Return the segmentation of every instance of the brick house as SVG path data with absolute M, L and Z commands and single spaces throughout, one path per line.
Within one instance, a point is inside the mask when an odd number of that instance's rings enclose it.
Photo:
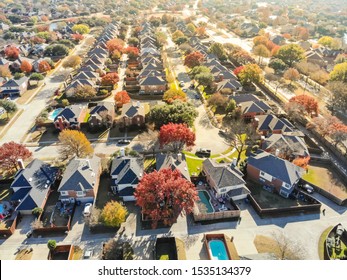
M 56 116 L 54 120 L 54 124 L 55 128 L 61 131 L 64 129 L 80 129 L 80 125 L 84 120 L 87 112 L 86 108 L 79 105 L 72 105 L 65 108 Z
M 142 104 L 138 101 L 135 103 L 128 103 L 123 105 L 122 108 L 122 113 L 119 122 L 120 127 L 125 127 L 133 125 L 141 126 L 145 124 L 145 113 L 144 104 Z
M 99 157 L 95 156 L 93 158 L 87 159 L 88 158 L 80 159 L 76 158 L 71 160 L 67 166 L 60 184 L 58 188 L 58 192 L 60 192 L 59 200 L 64 201 L 71 201 L 69 202 L 79 201 L 83 203 L 89 202 L 93 202 L 96 197 L 99 185 L 101 170 L 101 161 Z

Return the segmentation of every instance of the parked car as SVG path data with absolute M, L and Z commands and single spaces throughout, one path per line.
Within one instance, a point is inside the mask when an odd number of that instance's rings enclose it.
M 187 93 L 187 89 L 185 88 L 181 90 L 184 92 Z
M 305 184 L 300 187 L 309 194 L 312 194 L 314 192 L 314 188 L 310 185 L 309 184 Z
M 86 203 L 83 211 L 83 216 L 86 217 L 90 216 L 91 213 L 92 203 Z
M 211 153 L 211 150 L 203 148 L 201 148 L 196 151 L 196 155 L 200 157 L 210 157 Z
M 118 141 L 118 144 L 130 144 L 131 141 L 126 139 L 122 139 Z

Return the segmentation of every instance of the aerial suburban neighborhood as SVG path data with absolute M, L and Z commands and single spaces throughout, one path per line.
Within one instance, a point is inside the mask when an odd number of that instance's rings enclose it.
M 347 260 L 347 8 L 345 0 L 318 1 L 242 0 L 144 0 L 109 1 L 71 0 L 15 1 L 3 0 L 0 6 L 0 260 Z

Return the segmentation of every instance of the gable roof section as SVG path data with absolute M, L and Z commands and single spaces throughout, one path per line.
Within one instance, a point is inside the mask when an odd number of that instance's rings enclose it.
M 72 120 L 70 119 L 78 118 L 81 113 L 81 112 L 83 108 L 78 105 L 72 105 L 67 107 L 66 107 L 55 117 L 54 122 L 59 118 L 57 117 L 62 117 L 68 121 Z
M 211 177 L 216 184 L 218 188 L 222 188 L 230 186 L 234 186 L 243 185 L 245 184 L 245 181 L 243 180 L 241 171 L 231 167 L 231 165 L 227 163 L 217 163 L 215 162 L 211 159 L 206 159 L 203 163 L 204 169 Z
M 297 182 L 297 180 L 301 178 L 302 174 L 304 173 L 304 169 L 295 165 L 287 160 L 284 160 L 264 151 L 259 151 L 259 153 L 255 155 L 248 158 L 248 165 L 252 166 L 256 168 L 261 171 L 265 172 L 275 178 L 279 179 L 284 182 L 288 184 L 292 185 Z
M 186 161 L 185 156 L 184 154 L 181 154 L 182 160 L 179 160 L 177 154 L 163 154 L 161 153 L 156 155 L 156 170 L 162 170 L 160 169 L 170 168 L 174 170 L 178 169 L 181 173 L 182 177 L 189 181 L 190 181 L 190 177 Z
M 95 181 L 98 177 L 99 170 L 100 164 L 100 158 L 94 156 L 93 158 L 87 159 L 78 159 L 76 158 L 71 160 L 67 166 L 65 171 L 61 182 L 59 186 L 58 191 L 84 191 L 89 190 L 94 188 Z
M 143 116 L 145 116 L 144 104 L 140 104 L 140 106 L 137 106 L 137 104 L 133 104 L 132 102 L 129 103 L 127 103 L 122 106 L 122 117 L 126 117 L 131 118 L 138 115 Z
M 148 86 L 165 85 L 166 83 L 166 82 L 163 78 L 154 76 L 147 76 L 139 81 L 139 84 L 143 86 Z
M 111 172 L 111 176 L 117 175 L 117 184 L 132 184 L 130 185 L 138 184 L 139 180 L 142 178 L 143 174 L 143 163 L 141 159 L 128 157 L 118 157 L 120 158 L 115 158 L 112 162 Z
M 277 149 L 281 150 L 285 150 L 289 149 L 293 155 L 302 156 L 304 157 L 309 156 L 309 152 L 305 142 L 301 137 L 289 135 L 277 134 L 273 134 L 264 140 L 264 141 L 261 148 L 265 150 L 268 149 L 274 150 Z

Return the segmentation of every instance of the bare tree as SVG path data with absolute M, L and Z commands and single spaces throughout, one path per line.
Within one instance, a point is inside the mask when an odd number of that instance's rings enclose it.
M 231 121 L 228 126 L 230 129 L 229 135 L 231 145 L 235 148 L 238 153 L 237 162 L 238 163 L 241 157 L 242 152 L 246 150 L 248 145 L 253 145 L 256 140 L 257 136 L 256 132 L 254 127 L 250 124 L 245 123 L 243 120 L 239 120 L 235 121 Z
M 139 141 L 145 151 L 149 151 L 151 150 L 153 154 L 153 157 L 155 157 L 155 149 L 159 147 L 159 132 L 156 130 L 148 130 L 148 132 L 143 133 L 140 135 L 139 136 Z
M 288 237 L 282 232 L 281 233 L 277 232 L 273 232 L 271 235 L 274 241 L 276 242 L 277 248 L 278 257 L 282 260 L 297 260 L 304 259 L 305 256 L 303 247 L 297 242 Z

